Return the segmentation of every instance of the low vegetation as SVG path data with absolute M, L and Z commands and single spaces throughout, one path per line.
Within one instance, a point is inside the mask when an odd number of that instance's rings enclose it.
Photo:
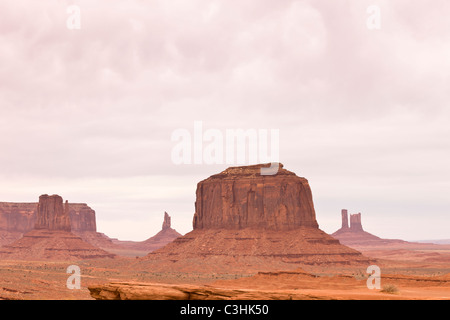
M 381 291 L 381 292 L 391 294 L 395 294 L 399 293 L 399 289 L 394 285 L 389 284 L 382 287 L 384 288 Z

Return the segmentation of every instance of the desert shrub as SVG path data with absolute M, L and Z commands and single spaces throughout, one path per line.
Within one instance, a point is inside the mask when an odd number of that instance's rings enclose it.
M 395 294 L 399 292 L 399 290 L 395 285 L 387 284 L 389 285 L 384 285 L 382 290 L 381 291 L 381 292 L 391 294 Z

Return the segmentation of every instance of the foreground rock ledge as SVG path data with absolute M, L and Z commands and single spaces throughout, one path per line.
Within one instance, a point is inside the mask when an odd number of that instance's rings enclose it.
M 390 300 L 429 299 L 431 291 L 433 299 L 447 300 L 450 287 L 450 274 L 435 276 L 421 276 L 394 274 L 383 274 L 383 281 L 387 284 L 395 285 L 401 291 L 397 294 L 385 293 L 379 290 L 367 290 L 366 279 L 358 279 L 348 275 L 341 275 L 320 277 L 299 269 L 294 271 L 261 272 L 251 277 L 246 277 L 231 281 L 227 280 L 222 280 L 210 285 L 176 284 L 119 282 L 91 286 L 89 289 L 92 297 L 101 300 L 292 300 L 347 300 L 351 299 L 364 300 Z
M 319 297 L 315 297 L 308 295 L 299 293 L 293 290 L 272 291 L 245 289 L 233 289 L 221 288 L 204 285 L 177 285 L 154 283 L 113 282 L 105 285 L 91 286 L 88 288 L 92 297 L 98 300 L 292 300 L 303 300 L 320 299 Z

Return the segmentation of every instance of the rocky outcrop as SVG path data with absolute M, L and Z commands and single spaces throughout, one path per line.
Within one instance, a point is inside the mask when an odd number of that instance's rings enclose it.
M 164 214 L 164 219 L 162 227 L 162 230 L 165 230 L 171 228 L 171 218 L 166 211 Z
M 93 246 L 71 232 L 69 209 L 69 205 L 67 201 L 63 205 L 63 199 L 57 195 L 43 195 L 39 197 L 39 203 L 37 207 L 36 221 L 34 229 L 24 234 L 22 238 L 10 244 L 4 246 L 0 248 L 0 258 L 5 259 L 26 259 L 63 260 L 100 258 L 113 257 L 114 255 Z
M 281 163 L 277 175 L 261 175 L 261 168 L 266 166 L 259 165 L 240 167 L 233 167 L 198 183 L 197 187 L 194 219 L 193 224 L 194 230 L 201 229 L 241 229 L 248 228 L 278 230 L 291 230 L 301 227 L 318 227 L 315 214 L 311 190 L 307 180 L 297 176 L 293 173 L 284 169 Z
M 348 215 L 348 210 L 346 209 L 342 209 L 341 213 L 342 219 L 342 225 L 343 226 L 340 228 L 344 230 L 349 228 Z
M 361 218 L 361 213 L 357 213 L 359 214 L 354 214 L 350 215 L 350 230 L 355 232 L 364 231 L 362 227 Z
M 382 282 L 400 288 L 396 295 L 382 290 L 367 290 L 367 278 L 360 276 L 356 277 L 349 275 L 317 276 L 301 271 L 281 272 L 261 272 L 253 276 L 229 280 L 220 280 L 207 285 L 122 282 L 115 282 L 107 284 L 92 284 L 88 288 L 92 297 L 99 300 L 254 300 L 390 300 L 425 300 L 429 299 L 448 300 L 448 293 L 450 289 L 450 275 L 426 276 L 391 274 L 382 274 Z M 365 268 L 360 271 L 365 273 Z
M 331 235 L 342 243 L 349 246 L 359 249 L 359 246 L 370 245 L 384 245 L 396 243 L 404 243 L 406 242 L 401 240 L 395 239 L 383 239 L 372 234 L 368 232 L 364 231 L 362 224 L 361 217 L 361 213 L 355 214 L 350 214 L 350 227 L 348 227 L 348 213 L 346 209 L 342 209 L 342 227 Z
M 196 210 L 193 222 L 194 230 L 146 256 L 138 262 L 143 267 L 154 271 L 175 270 L 186 272 L 244 272 L 266 271 L 297 268 L 303 265 L 317 265 L 365 263 L 370 261 L 358 251 L 342 245 L 336 240 L 318 228 L 310 187 L 306 179 L 298 177 L 281 166 L 277 174 L 273 176 L 261 176 L 260 171 L 263 165 L 230 168 L 201 182 L 197 186 Z
M 37 215 L 34 229 L 62 230 L 65 231 L 71 231 L 70 219 L 69 212 L 68 201 L 63 206 L 63 200 L 61 196 L 55 195 L 50 196 L 48 195 L 41 195 L 39 198 L 39 203 L 37 209 L 38 212 Z
M 24 233 L 33 229 L 36 221 L 38 203 L 16 203 L 0 202 L 0 230 L 4 231 Z M 96 222 L 95 211 L 86 204 L 82 203 L 69 203 L 70 225 L 71 230 L 75 232 L 96 232 Z
M 144 241 L 138 242 L 132 241 L 128 241 L 112 240 L 113 243 L 121 247 L 117 252 L 123 252 L 123 249 L 139 254 L 140 253 L 135 251 L 142 251 L 144 254 L 143 255 L 163 247 L 169 243 L 173 241 L 182 235 L 175 230 L 171 226 L 171 218 L 167 212 L 164 213 L 164 220 L 162 226 L 162 230 L 152 237 Z
M 9 244 L 21 238 L 23 234 L 33 230 L 36 222 L 38 207 L 38 203 L 18 203 L 0 202 L 0 246 Z M 68 207 L 70 218 L 70 230 L 77 235 L 86 235 L 90 238 L 96 238 L 94 234 L 96 231 L 96 220 L 95 211 L 86 204 L 82 203 L 69 203 Z
M 180 285 L 172 284 L 150 283 L 135 283 L 118 282 L 114 283 L 99 285 L 93 285 L 88 288 L 92 297 L 98 300 L 312 300 L 315 298 L 310 295 L 301 293 L 295 290 L 263 290 L 241 289 L 223 288 L 211 286 L 186 284 Z
M 145 241 L 139 242 L 113 240 L 104 234 L 97 232 L 96 219 L 96 212 L 85 203 L 67 203 L 62 206 L 68 206 L 68 210 L 70 219 L 70 231 L 84 241 L 94 246 L 105 250 L 114 253 L 127 256 L 142 256 L 167 244 L 182 235 L 175 230 L 171 228 L 171 219 L 167 213 L 164 219 L 162 231 L 153 237 Z M 33 230 L 36 223 L 36 218 L 38 214 L 38 203 L 16 203 L 0 202 L 0 247 L 4 245 L 8 245 L 21 238 L 24 234 Z M 47 221 L 46 222 L 38 221 L 38 228 L 48 227 L 45 224 L 54 224 Z

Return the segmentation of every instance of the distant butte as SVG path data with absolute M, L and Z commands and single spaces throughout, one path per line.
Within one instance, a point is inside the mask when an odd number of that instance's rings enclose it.
M 38 209 L 39 203 L 22 203 L 0 202 L 0 247 L 11 244 L 20 239 L 27 233 L 35 229 L 40 230 L 52 230 L 57 225 L 59 230 L 69 231 L 76 236 L 80 237 L 84 241 L 94 246 L 115 254 L 129 256 L 142 256 L 163 246 L 182 235 L 171 227 L 171 217 L 165 212 L 162 228 L 160 232 L 154 236 L 144 241 L 139 242 L 131 241 L 122 241 L 110 238 L 106 235 L 97 231 L 96 218 L 96 212 L 85 203 L 67 203 L 63 204 L 53 196 L 43 195 L 42 198 L 48 198 L 49 203 L 44 205 L 52 207 L 63 206 L 56 211 L 61 212 L 66 211 L 64 215 L 60 217 L 45 218 L 47 208 L 43 208 L 43 212 L 40 218 L 38 218 Z M 67 211 L 69 218 L 67 221 Z
M 283 168 L 282 163 L 276 175 L 260 175 L 261 169 L 269 164 L 251 166 L 231 167 L 198 183 L 196 193 L 195 212 L 193 220 L 194 230 L 141 259 L 139 263 L 155 270 L 176 270 L 188 272 L 228 272 L 232 270 L 248 271 L 253 270 L 261 271 L 285 268 L 296 268 L 300 265 L 318 265 L 368 263 L 369 259 L 363 256 L 360 252 L 345 246 L 318 228 L 311 191 L 308 181 Z
M 41 195 L 37 206 L 36 221 L 33 229 L 24 234 L 22 238 L 10 244 L 0 248 L 0 258 L 5 259 L 34 260 L 32 259 L 57 260 L 83 259 L 100 258 L 112 258 L 114 255 L 93 246 L 71 232 L 69 205 L 67 201 L 63 205 L 63 199 L 57 195 Z
M 34 229 L 36 222 L 38 203 L 22 203 L 0 202 L 0 246 L 11 243 L 19 239 L 26 233 Z M 96 226 L 96 217 L 95 211 L 86 204 L 82 203 L 69 203 L 68 207 L 70 219 L 70 231 L 78 235 L 86 236 L 92 238 L 99 238 L 98 236 L 94 237 L 94 233 L 97 233 Z
M 358 245 L 372 245 L 379 244 L 406 243 L 402 240 L 392 239 L 383 239 L 363 230 L 361 219 L 361 213 L 355 214 L 350 214 L 350 227 L 348 224 L 348 209 L 342 209 L 341 212 L 342 223 L 342 227 L 331 235 L 342 243 L 349 246 Z

